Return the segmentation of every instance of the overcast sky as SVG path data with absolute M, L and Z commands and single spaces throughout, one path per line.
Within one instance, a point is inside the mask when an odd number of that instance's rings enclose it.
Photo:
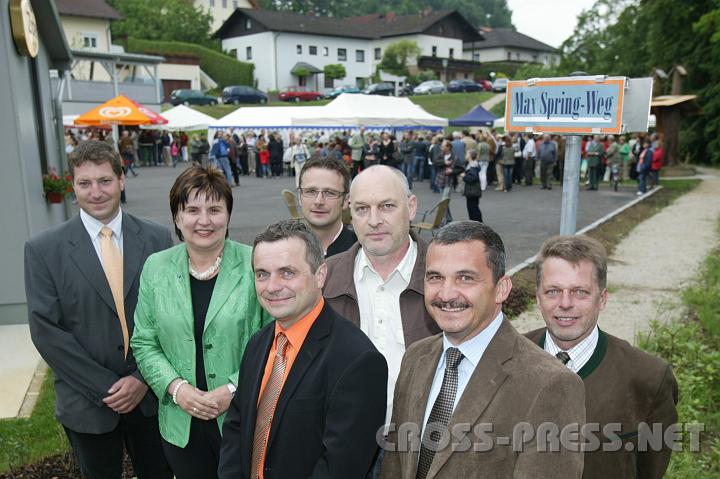
M 594 4 L 596 0 L 507 0 L 508 5 L 512 12 L 512 21 L 518 31 L 554 47 L 559 47 L 562 42 L 571 35 L 577 23 L 577 16 L 584 9 L 588 9 Z

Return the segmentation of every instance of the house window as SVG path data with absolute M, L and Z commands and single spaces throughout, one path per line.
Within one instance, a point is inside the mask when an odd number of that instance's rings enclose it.
M 309 46 L 309 54 L 312 55 L 317 55 L 317 46 Z
M 432 46 L 432 54 L 431 52 L 432 57 L 436 57 L 437 55 L 437 46 Z
M 248 30 L 252 28 L 252 23 L 251 19 L 247 18 L 245 22 L 245 26 L 246 30 Z
M 249 46 L 247 47 L 246 48 L 246 59 L 248 60 L 252 60 L 252 48 L 253 47 Z
M 82 34 L 82 47 L 85 49 L 98 49 L 98 34 L 91 32 L 86 32 Z
M 382 58 L 382 49 L 380 48 L 375 48 L 374 51 L 374 59 L 377 60 L 381 60 Z
M 298 54 L 302 54 L 302 45 L 298 44 L 297 46 L 296 44 L 296 53 Z
M 222 0 L 222 8 L 225 9 L 227 8 L 227 0 Z
M 209 0 L 209 5 L 210 7 L 214 7 L 215 5 L 215 0 Z
M 454 50 L 455 49 L 451 48 L 449 50 L 449 57 L 450 59 L 454 58 Z
M 516 52 L 516 59 L 519 60 L 520 60 L 520 53 L 518 52 Z
M 347 52 L 345 48 L 338 48 L 337 52 L 338 60 L 339 61 L 347 61 Z
M 323 47 L 323 56 L 329 56 L 329 48 L 327 47 Z
M 534 63 L 538 63 L 538 56 L 537 54 L 533 54 L 532 57 Z
M 238 4 L 238 0 L 233 0 L 233 9 L 237 9 L 239 5 Z
M 356 50 L 356 62 L 361 63 L 362 63 L 365 61 L 364 50 Z
M 478 52 L 473 52 L 472 57 L 473 61 L 476 62 L 480 62 L 480 53 Z
M 511 52 L 507 52 L 507 58 L 508 60 L 512 60 L 512 54 Z

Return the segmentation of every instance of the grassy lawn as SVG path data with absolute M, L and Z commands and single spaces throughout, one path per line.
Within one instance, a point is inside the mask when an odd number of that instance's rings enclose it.
M 688 433 L 683 434 L 683 450 L 673 452 L 669 468 L 665 477 L 671 479 L 712 479 L 720 477 L 720 246 L 717 246 L 707 258 L 698 280 L 683 292 L 683 302 L 687 312 L 682 319 L 666 324 L 654 323 L 648 337 L 641 338 L 641 347 L 652 354 L 662 357 L 672 364 L 679 388 L 678 423 L 704 423 L 704 431 L 700 436 L 700 450 L 696 452 L 690 450 Z
M 0 420 L 0 473 L 3 473 L 14 467 L 33 462 L 41 458 L 64 452 L 70 449 L 64 432 L 54 416 L 55 398 L 52 372 L 48 370 L 38 401 L 30 418 L 24 418 Z
M 489 99 L 493 94 L 485 92 L 459 93 L 418 96 L 412 96 L 408 98 L 422 107 L 431 114 L 446 118 L 454 118 L 463 115 L 476 105 Z M 191 107 L 215 118 L 220 118 L 234 111 L 239 107 L 278 106 L 324 106 L 331 100 L 320 100 L 305 102 L 271 102 L 266 105 L 251 104 L 245 105 L 224 105 L 206 106 L 192 105 Z M 163 104 L 163 111 L 172 107 L 168 104 Z
M 499 118 L 504 117 L 505 113 L 506 102 L 502 101 L 493 107 L 490 111 L 492 113 Z

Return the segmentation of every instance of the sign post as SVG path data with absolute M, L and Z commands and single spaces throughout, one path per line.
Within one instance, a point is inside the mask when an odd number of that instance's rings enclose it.
M 566 135 L 566 148 L 561 215 L 560 234 L 568 235 L 576 233 L 576 217 L 578 198 L 581 149 L 581 134 L 618 134 L 636 131 L 647 131 L 649 120 L 652 78 L 630 79 L 623 77 L 589 76 L 584 75 L 558 78 L 534 79 L 523 81 L 512 81 L 508 83 L 505 122 L 507 132 L 530 133 L 550 133 Z

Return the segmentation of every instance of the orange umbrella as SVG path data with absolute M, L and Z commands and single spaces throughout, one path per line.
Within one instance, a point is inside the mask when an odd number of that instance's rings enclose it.
M 169 122 L 158 114 L 130 99 L 122 95 L 120 95 L 81 115 L 73 121 L 75 125 L 88 126 L 97 126 L 120 125 L 132 126 L 152 124 L 165 124 Z

